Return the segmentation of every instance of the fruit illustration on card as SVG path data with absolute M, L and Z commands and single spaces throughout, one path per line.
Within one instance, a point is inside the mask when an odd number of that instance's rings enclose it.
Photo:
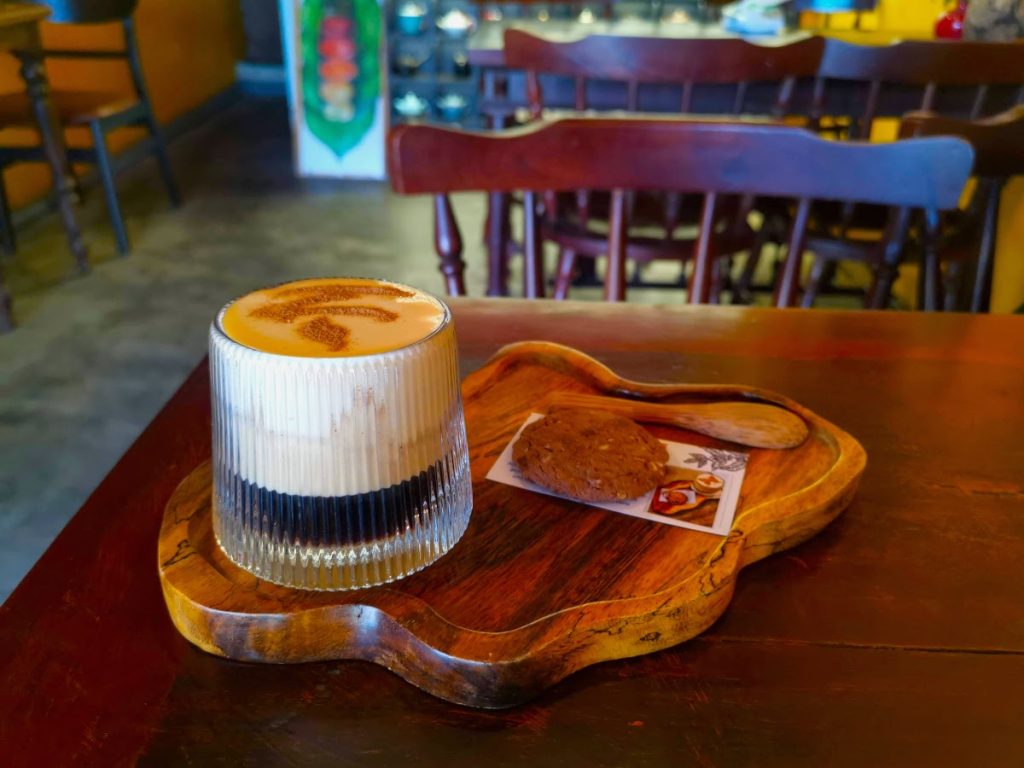
M 360 142 L 373 123 L 380 90 L 379 56 L 380 40 L 380 10 L 375 0 L 304 0 L 302 7 L 302 96 L 307 126 L 339 158 Z

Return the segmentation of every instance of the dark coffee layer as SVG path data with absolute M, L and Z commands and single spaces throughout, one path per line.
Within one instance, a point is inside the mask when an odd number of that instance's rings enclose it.
M 272 542 L 288 542 L 297 546 L 340 547 L 368 544 L 392 537 L 424 524 L 423 516 L 435 507 L 441 486 L 441 464 L 439 463 L 398 484 L 372 492 L 338 497 L 304 496 L 269 490 L 248 482 L 233 473 L 223 479 L 216 502 L 222 521 L 232 528 L 240 523 L 258 537 L 266 537 Z

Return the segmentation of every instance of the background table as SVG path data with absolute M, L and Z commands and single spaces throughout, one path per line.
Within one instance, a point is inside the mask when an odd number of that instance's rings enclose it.
M 26 86 L 41 137 L 41 143 L 53 176 L 58 208 L 66 234 L 69 247 L 81 272 L 88 270 L 87 253 L 74 213 L 73 206 L 76 195 L 65 147 L 63 130 L 49 98 L 49 86 L 45 71 L 39 26 L 50 14 L 50 9 L 40 5 L 0 2 L 0 50 L 9 51 L 19 59 L 21 76 Z
M 246 665 L 207 656 L 180 639 L 167 618 L 156 577 L 156 538 L 164 504 L 176 484 L 209 452 L 209 397 L 206 370 L 198 367 L 0 610 L 0 753 L 3 765 L 181 765 L 757 765 L 1020 765 L 1024 755 L 1024 407 L 1024 320 L 1011 317 L 714 308 L 644 308 L 626 305 L 464 300 L 453 302 L 464 371 L 477 367 L 503 343 L 539 337 L 577 346 L 631 377 L 654 380 L 745 383 L 782 391 L 851 431 L 868 449 L 869 465 L 860 492 L 847 512 L 815 540 L 743 571 L 731 606 L 717 625 L 691 643 L 648 657 L 602 665 L 574 675 L 530 705 L 509 711 L 481 712 L 444 704 L 367 662 L 338 662 L 289 667 Z
M 76 195 L 66 151 L 63 131 L 49 96 L 49 87 L 44 67 L 39 25 L 50 14 L 50 10 L 44 6 L 0 2 L 0 50 L 7 51 L 17 57 L 20 63 L 19 72 L 25 84 L 40 134 L 40 141 L 52 173 L 57 205 L 70 249 L 80 272 L 88 271 L 87 251 L 73 209 Z M 11 313 L 11 300 L 3 283 L 2 271 L 0 271 L 0 332 L 10 330 L 13 324 Z M 8 220 L 0 225 L 10 228 L 14 225 Z M 13 243 L 13 234 L 9 238 Z

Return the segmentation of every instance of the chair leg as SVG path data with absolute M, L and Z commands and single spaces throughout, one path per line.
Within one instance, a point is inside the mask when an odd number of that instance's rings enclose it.
M 941 288 L 940 279 L 939 249 L 940 223 L 939 211 L 933 209 L 925 209 L 925 224 L 924 251 L 922 265 L 922 291 L 921 306 L 926 311 L 933 312 L 939 310 Z
M 181 204 L 180 192 L 170 162 L 166 147 L 166 143 L 158 123 L 153 115 L 149 114 L 147 118 L 153 141 L 153 150 L 162 180 L 167 192 L 168 198 L 173 208 L 178 208 Z
M 575 269 L 577 255 L 575 251 L 563 247 L 560 250 L 558 267 L 554 289 L 554 298 L 558 300 L 563 300 L 567 298 Z
M 523 197 L 524 222 L 523 233 L 523 294 L 526 299 L 544 298 L 545 287 L 543 255 L 543 239 L 541 226 L 538 194 L 532 191 L 526 191 Z
M 956 312 L 961 302 L 961 297 L 963 290 L 963 264 L 959 261 L 949 261 L 942 277 L 943 285 L 943 312 Z
M 628 244 L 628 217 L 625 192 L 617 188 L 612 193 L 609 221 L 608 256 L 604 292 L 604 301 L 624 301 L 626 297 L 626 255 Z
M 828 278 L 829 273 L 827 261 L 819 256 L 815 256 L 807 284 L 801 300 L 801 306 L 804 308 L 812 308 L 820 294 L 822 288 Z
M 865 296 L 864 304 L 866 309 L 886 309 L 890 302 L 892 286 L 898 276 L 911 217 L 911 211 L 908 207 L 891 210 L 883 238 L 881 257 L 875 266 L 872 283 Z
M 84 188 L 81 182 L 81 180 L 73 165 L 69 164 L 68 169 L 69 167 L 68 175 L 71 186 L 73 198 L 75 203 L 80 204 L 85 200 Z
M 440 194 L 434 197 L 435 229 L 435 248 L 440 260 L 439 268 L 445 279 L 448 296 L 465 296 L 464 263 L 462 259 L 463 245 L 462 237 L 448 195 Z
M 0 174 L 0 247 L 5 254 L 12 257 L 16 252 L 16 235 L 10 210 L 9 203 L 6 191 L 6 186 Z
M 117 243 L 118 252 L 123 256 L 129 255 L 131 249 L 121 212 L 117 192 L 111 158 L 102 126 L 98 120 L 91 123 L 92 134 L 97 165 L 104 190 L 109 214 Z
M 724 278 L 724 274 L 729 274 L 729 269 L 728 265 L 732 262 L 726 257 L 717 257 L 712 260 L 711 269 L 711 289 L 708 298 L 708 303 L 712 305 L 717 305 L 721 303 L 721 293 L 723 289 Z
M 488 196 L 488 208 L 486 225 L 486 242 L 488 253 L 488 296 L 508 296 L 508 267 L 510 231 L 509 210 L 509 195 L 499 192 L 490 192 Z
M 14 325 L 11 298 L 4 284 L 2 272 L 0 274 L 0 333 L 6 333 L 14 329 Z
M 985 205 L 984 221 L 977 268 L 971 300 L 971 313 L 989 312 L 995 248 L 996 250 L 997 232 L 1002 184 L 995 180 L 991 180 Z
M 899 269 L 897 265 L 882 264 L 877 269 L 873 287 L 869 291 L 865 298 L 865 308 L 879 310 L 888 309 L 893 285 L 899 274 Z
M 756 271 L 773 227 L 766 218 L 762 223 L 755 236 L 741 273 L 734 286 L 731 304 L 751 304 L 753 300 L 752 286 Z
M 796 306 L 800 291 L 800 275 L 807 229 L 812 203 L 810 198 L 800 198 L 792 224 L 785 259 L 781 270 L 776 279 L 773 300 L 774 307 L 782 308 Z
M 597 271 L 597 258 L 586 258 L 579 262 L 573 285 L 578 287 L 583 286 L 601 286 L 602 282 Z
M 627 284 L 632 287 L 644 287 L 644 274 L 649 266 L 650 262 L 644 262 L 633 260 L 633 268 L 632 273 L 627 280 Z
M 169 160 L 161 127 L 154 114 L 143 71 L 133 17 L 129 15 L 122 20 L 124 31 L 124 39 L 130 73 L 136 93 L 145 109 L 145 121 L 152 138 L 154 154 L 172 206 L 177 208 L 180 204 L 180 196 L 177 185 Z

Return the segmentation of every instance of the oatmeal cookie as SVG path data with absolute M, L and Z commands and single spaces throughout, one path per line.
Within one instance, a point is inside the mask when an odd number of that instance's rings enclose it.
M 600 502 L 634 499 L 655 488 L 664 477 L 668 456 L 665 446 L 645 429 L 629 419 L 605 412 L 577 409 L 560 409 L 525 427 L 513 448 L 513 457 L 526 478 L 557 493 L 583 501 Z

